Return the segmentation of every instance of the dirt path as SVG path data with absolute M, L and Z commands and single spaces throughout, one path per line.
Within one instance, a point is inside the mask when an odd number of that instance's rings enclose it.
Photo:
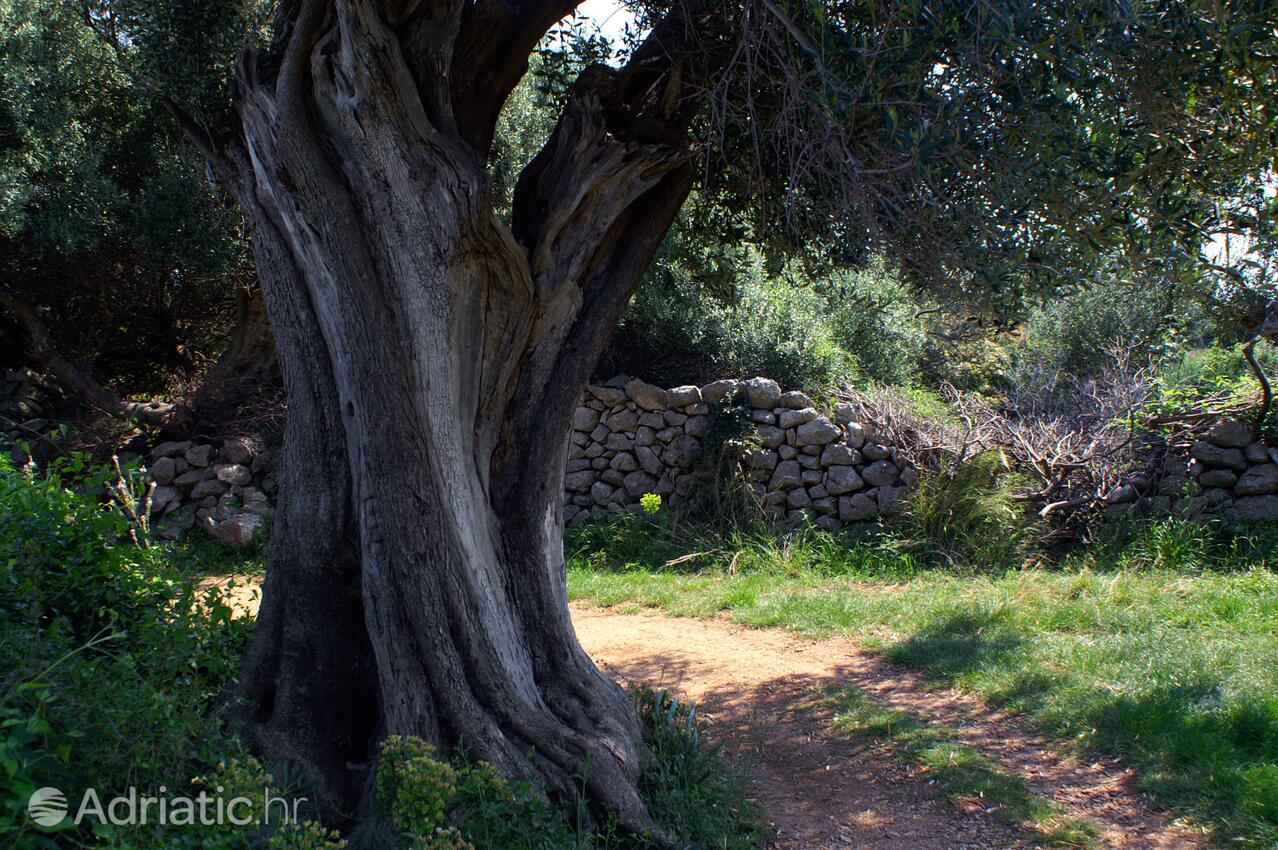
M 825 718 L 812 710 L 809 696 L 815 687 L 855 685 L 887 707 L 906 710 L 957 727 L 962 741 L 977 748 L 1072 815 L 1094 822 L 1101 830 L 1101 845 L 1126 850 L 1187 850 L 1205 845 L 1198 837 L 1152 810 L 1132 788 L 1131 773 L 1114 764 L 1083 764 L 1066 757 L 1011 718 L 964 694 L 925 689 L 922 680 L 845 639 L 809 641 L 781 631 L 747 629 L 722 620 L 700 621 L 649 613 L 630 615 L 574 605 L 573 616 L 581 642 L 595 660 L 616 677 L 681 692 L 696 703 L 704 720 L 744 762 L 754 793 L 777 830 L 776 850 L 958 850 L 962 848 L 1027 848 L 1037 846 L 1036 834 L 1005 825 L 977 804 L 957 808 L 940 799 L 926 779 L 911 768 L 830 734 Z
M 774 850 L 1004 850 L 1039 847 L 1037 833 L 1005 824 L 974 800 L 969 805 L 951 806 L 917 769 L 830 733 L 828 719 L 812 707 L 812 691 L 821 686 L 856 686 L 886 707 L 904 710 L 955 727 L 962 742 L 971 745 L 1075 817 L 1091 821 L 1101 829 L 1101 846 L 1124 850 L 1195 850 L 1206 845 L 1201 837 L 1170 822 L 1134 790 L 1130 771 L 1115 763 L 1084 764 L 1066 756 L 1014 719 L 966 694 L 927 688 L 919 676 L 886 662 L 850 639 L 806 640 L 783 631 L 748 629 L 723 620 L 678 619 L 657 613 L 627 614 L 574 604 L 572 617 L 583 646 L 603 668 L 621 680 L 663 688 L 695 702 L 704 723 L 751 780 L 751 792 L 776 830 Z M 258 592 L 255 582 L 240 582 L 226 594 L 237 610 L 256 612 Z

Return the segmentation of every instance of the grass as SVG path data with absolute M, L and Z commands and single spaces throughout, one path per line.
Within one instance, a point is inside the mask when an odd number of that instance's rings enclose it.
M 1098 830 L 1094 824 L 1068 815 L 1051 801 L 1035 794 L 1023 780 L 994 763 L 978 750 L 959 741 L 957 731 L 944 725 L 933 723 L 915 713 L 882 707 L 856 687 L 821 690 L 818 695 L 818 707 L 831 712 L 833 729 L 838 733 L 887 749 L 898 759 L 918 765 L 952 803 L 975 802 L 1006 822 L 1035 830 L 1044 846 L 1088 848 L 1095 846 Z
M 1278 842 L 1278 579 L 1278 532 L 1272 526 L 1236 529 L 1174 521 L 1124 528 L 1105 543 L 1064 558 L 1054 568 L 983 570 L 980 563 L 956 564 L 949 555 L 936 559 L 903 536 L 882 533 L 848 541 L 810 529 L 782 538 L 763 533 L 720 538 L 703 530 L 633 520 L 572 532 L 568 541 L 570 596 L 610 606 L 656 607 L 681 616 L 725 615 L 745 625 L 784 627 L 809 636 L 854 634 L 893 660 L 923 671 L 937 683 L 967 688 L 1017 711 L 1083 750 L 1121 755 L 1137 768 L 1142 786 L 1160 801 L 1208 828 L 1216 840 L 1233 846 L 1272 847 Z

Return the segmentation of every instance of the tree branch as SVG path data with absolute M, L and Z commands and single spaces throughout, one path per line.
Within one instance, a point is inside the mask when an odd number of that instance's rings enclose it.
M 490 152 L 499 113 L 510 93 L 527 71 L 529 57 L 541 39 L 555 23 L 570 14 L 582 0 L 478 0 L 465 5 L 453 53 L 458 60 L 452 63 L 451 93 L 458 133 L 475 149 L 485 156 Z
M 180 432 L 190 428 L 191 412 L 183 405 L 160 403 L 140 403 L 123 400 L 102 386 L 59 354 L 47 329 L 31 305 L 7 292 L 0 291 L 0 304 L 15 314 L 24 325 L 31 339 L 33 356 L 67 388 L 86 404 L 116 418 L 136 420 L 146 425 L 157 426 L 169 431 Z

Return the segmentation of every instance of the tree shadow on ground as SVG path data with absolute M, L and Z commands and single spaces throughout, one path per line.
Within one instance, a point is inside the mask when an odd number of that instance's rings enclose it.
M 929 624 L 908 638 L 889 647 L 884 654 L 888 659 L 926 672 L 930 675 L 948 682 L 979 669 L 1005 663 L 1024 648 L 1025 640 L 1015 630 L 1004 613 L 973 610 L 962 610 L 953 612 Z

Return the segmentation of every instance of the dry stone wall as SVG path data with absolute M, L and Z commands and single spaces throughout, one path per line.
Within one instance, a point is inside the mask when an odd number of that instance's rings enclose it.
M 146 470 L 154 485 L 151 495 L 151 517 L 158 536 L 165 539 L 178 539 L 197 526 L 225 545 L 242 549 L 263 538 L 266 524 L 274 515 L 271 500 L 277 488 L 270 470 L 271 454 L 255 438 L 241 437 L 224 440 L 219 443 L 184 441 L 160 443 L 151 450 Z
M 714 408 L 737 406 L 747 411 L 755 439 L 740 461 L 740 470 L 765 513 L 774 518 L 798 521 L 809 518 L 830 529 L 892 513 L 918 475 L 893 447 L 880 445 L 863 424 L 855 422 L 851 405 L 839 405 L 830 417 L 819 412 L 810 397 L 798 390 L 785 391 L 770 378 L 722 379 L 702 387 L 684 386 L 666 389 L 625 377 L 588 387 L 574 415 L 563 497 L 566 522 L 575 522 L 635 508 L 644 494 L 656 494 L 675 504 L 687 496 L 700 480 L 695 470 Z
M 1221 422 L 1191 447 L 1188 473 L 1196 485 L 1190 495 L 1193 512 L 1215 512 L 1234 522 L 1249 522 L 1278 518 L 1278 448 L 1265 445 L 1257 440 L 1249 426 L 1239 422 Z
M 1141 475 L 1130 478 L 1106 495 L 1105 519 L 1116 520 L 1129 515 L 1156 516 L 1171 514 L 1197 518 L 1219 516 L 1229 521 L 1242 523 L 1278 519 L 1278 448 L 1261 441 L 1249 425 L 1237 421 L 1220 421 L 1188 447 L 1178 447 L 1167 461 L 1164 474 L 1154 479 Z

